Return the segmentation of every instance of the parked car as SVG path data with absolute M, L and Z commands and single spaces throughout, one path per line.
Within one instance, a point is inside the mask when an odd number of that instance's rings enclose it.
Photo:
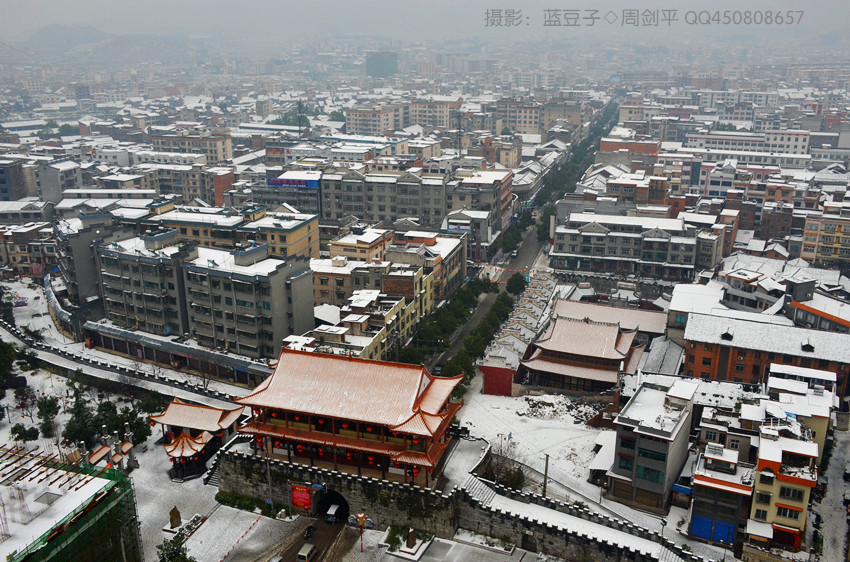
M 310 562 L 316 559 L 318 553 L 318 549 L 314 544 L 306 543 L 300 550 L 296 557 L 297 562 Z

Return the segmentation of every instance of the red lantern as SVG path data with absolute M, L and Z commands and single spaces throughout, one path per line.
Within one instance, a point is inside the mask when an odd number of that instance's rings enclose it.
M 346 458 L 349 459 L 353 458 L 352 457 L 352 454 L 349 452 L 346 453 Z
M 303 449 L 303 445 L 299 444 L 298 446 L 297 444 L 297 449 L 300 453 Z
M 317 423 L 321 425 L 322 424 L 324 424 L 324 420 L 323 419 L 319 419 L 318 421 L 317 419 Z
M 169 460 L 172 464 L 174 461 L 174 459 L 170 457 L 169 456 Z
M 184 458 L 182 459 L 181 460 L 181 464 L 185 464 L 185 458 Z
M 373 427 L 371 426 L 367 426 L 366 429 L 366 431 L 371 433 L 373 431 Z
M 417 444 L 421 441 L 420 440 L 419 438 L 415 438 L 411 441 L 415 444 Z
M 225 434 L 224 432 L 219 432 L 218 435 L 218 437 L 223 438 Z
M 324 451 L 320 448 L 318 452 L 319 457 L 324 455 Z
M 343 422 L 342 425 L 343 429 L 347 429 L 349 426 L 350 425 L 346 422 Z
M 414 467 L 413 470 L 413 472 L 414 476 L 418 476 L 420 469 L 418 467 Z
M 300 420 L 300 416 L 299 415 L 295 415 L 294 417 L 295 421 L 299 421 Z
M 370 464 L 373 463 L 374 459 L 374 457 L 369 455 L 367 459 Z
M 155 422 L 151 421 L 150 423 L 151 427 L 153 427 L 157 424 Z
M 278 415 L 278 413 L 276 412 L 272 412 L 271 414 L 273 418 L 276 418 Z

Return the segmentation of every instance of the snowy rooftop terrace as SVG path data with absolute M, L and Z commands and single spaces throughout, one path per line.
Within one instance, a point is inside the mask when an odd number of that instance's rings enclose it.
M 16 454 L 6 451 L 0 483 L 0 499 L 5 507 L 3 511 L 9 537 L 0 542 L 0 555 L 4 559 L 14 551 L 20 551 L 58 524 L 78 508 L 83 506 L 96 495 L 104 491 L 114 483 L 111 479 L 48 467 L 42 464 L 46 457 L 35 452 Z

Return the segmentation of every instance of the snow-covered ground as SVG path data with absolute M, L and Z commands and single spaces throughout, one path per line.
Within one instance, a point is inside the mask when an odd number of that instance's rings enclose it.
M 548 477 L 567 488 L 571 499 L 584 502 L 596 511 L 630 521 L 653 531 L 660 531 L 660 517 L 600 497 L 600 488 L 588 482 L 589 466 L 594 457 L 593 449 L 600 430 L 591 428 L 580 422 L 591 414 L 588 405 L 571 406 L 568 398 L 556 394 L 534 397 L 506 397 L 481 394 L 482 377 L 479 373 L 473 381 L 464 399 L 465 404 L 458 414 L 461 424 L 469 428 L 471 436 L 485 438 L 495 447 L 508 447 L 517 460 L 540 472 L 544 472 L 545 454 L 549 455 Z M 694 553 L 707 559 L 721 560 L 724 555 L 723 549 L 691 540 L 675 528 L 681 516 L 676 512 L 664 535 L 678 544 L 687 544 Z M 731 551 L 725 551 L 726 558 L 731 559 Z M 686 533 L 686 524 L 681 530 Z
M 277 546 L 283 537 L 291 533 L 296 525 L 295 521 L 284 521 L 222 505 L 213 511 L 209 517 L 186 542 L 187 552 L 199 561 L 210 560 L 227 560 L 228 562 L 266 560 L 281 550 Z

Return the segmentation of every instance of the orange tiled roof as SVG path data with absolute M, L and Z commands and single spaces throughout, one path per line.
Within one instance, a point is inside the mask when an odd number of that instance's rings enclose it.
M 462 377 L 442 378 L 432 376 L 421 366 L 283 349 L 272 375 L 261 383 L 251 394 L 235 400 L 238 404 L 263 408 L 271 408 L 314 415 L 349 419 L 394 427 L 399 426 L 418 414 L 446 417 L 439 413 Z

